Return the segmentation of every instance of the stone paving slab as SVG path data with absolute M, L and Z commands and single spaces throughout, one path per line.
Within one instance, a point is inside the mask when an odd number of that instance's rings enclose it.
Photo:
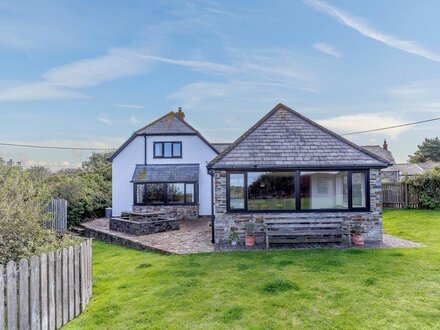
M 96 237 L 105 237 L 105 240 L 116 243 L 143 249 L 160 251 L 166 253 L 179 254 L 202 253 L 220 251 L 265 250 L 265 245 L 260 245 L 249 248 L 242 245 L 233 246 L 229 244 L 218 244 L 216 245 L 211 243 L 211 232 L 210 221 L 205 219 L 181 221 L 180 230 L 164 232 L 147 235 L 136 236 L 124 233 L 109 230 L 109 220 L 105 218 L 100 218 L 82 224 L 82 226 Z M 368 243 L 359 248 L 410 248 L 423 246 L 423 244 L 411 241 L 387 234 L 383 234 L 383 238 L 382 242 Z M 345 244 L 333 243 L 307 243 L 305 244 L 286 244 L 272 245 L 270 250 L 287 250 L 292 249 L 296 250 L 313 249 L 334 249 L 351 248 Z

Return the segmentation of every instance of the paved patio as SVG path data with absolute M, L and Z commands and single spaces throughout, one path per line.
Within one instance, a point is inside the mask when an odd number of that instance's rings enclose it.
M 187 221 L 181 221 L 180 230 L 170 231 L 148 235 L 136 236 L 109 230 L 109 220 L 105 218 L 100 218 L 81 224 L 86 230 L 88 235 L 114 243 L 130 246 L 142 249 L 159 251 L 164 253 L 177 254 L 203 253 L 206 252 L 221 251 L 264 250 L 265 246 L 261 245 L 249 248 L 242 245 L 236 246 L 232 246 L 228 244 L 220 245 L 215 245 L 211 243 L 211 232 L 210 221 L 206 219 Z M 361 248 L 410 248 L 423 246 L 422 244 L 400 238 L 392 235 L 384 234 L 382 243 L 367 243 Z M 298 249 L 308 249 L 327 248 L 334 249 L 347 248 L 345 244 L 327 243 L 309 243 L 305 244 L 274 245 L 270 247 L 273 250 Z

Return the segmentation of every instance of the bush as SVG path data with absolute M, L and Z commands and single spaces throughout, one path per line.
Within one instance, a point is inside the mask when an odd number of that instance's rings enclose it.
M 16 260 L 49 251 L 71 244 L 76 241 L 68 236 L 62 237 L 58 237 L 54 231 L 43 227 L 43 222 L 49 220 L 49 215 L 44 213 L 44 210 L 51 199 L 50 190 L 44 180 L 38 180 L 32 176 L 33 172 L 23 170 L 17 166 L 10 166 L 0 165 L 0 263 L 5 263 L 10 260 Z
M 419 198 L 419 208 L 430 209 L 440 209 L 440 167 L 436 167 L 431 170 L 427 171 L 423 174 L 414 176 L 405 180 L 408 184 L 412 184 L 414 188 L 418 194 Z

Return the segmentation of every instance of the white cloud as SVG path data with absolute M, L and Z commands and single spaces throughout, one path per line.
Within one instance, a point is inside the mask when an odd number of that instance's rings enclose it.
M 414 41 L 401 39 L 399 38 L 382 32 L 373 27 L 363 19 L 352 15 L 326 3 L 318 0 L 306 0 L 307 3 L 317 10 L 325 13 L 337 19 L 340 23 L 349 27 L 355 30 L 366 37 L 373 39 L 387 45 L 387 46 L 401 50 L 434 61 L 440 62 L 440 54 L 433 53 Z
M 213 62 L 204 61 L 184 60 L 180 60 L 168 58 L 160 56 L 148 55 L 141 55 L 141 57 L 153 61 L 176 65 L 183 66 L 195 71 L 205 72 L 212 73 L 232 73 L 236 69 L 230 66 Z
M 134 125 L 138 125 L 140 122 L 135 116 L 131 116 L 130 118 L 130 122 Z
M 404 124 L 405 122 L 391 115 L 385 114 L 373 114 L 363 113 L 365 114 L 360 114 L 341 116 L 321 120 L 317 120 L 317 123 L 327 128 L 340 134 L 362 131 L 379 128 Z M 403 132 L 409 129 L 409 127 L 403 127 L 391 129 L 368 133 L 365 134 L 386 136 L 394 139 Z
M 0 90 L 0 101 L 26 101 L 37 100 L 50 99 L 54 100 L 59 99 L 71 99 L 84 98 L 88 96 L 76 91 L 63 88 L 50 83 L 44 82 L 36 82 L 34 83 L 29 83 L 21 85 L 13 86 Z
M 123 108 L 134 109 L 144 109 L 145 107 L 140 105 L 126 104 L 111 104 L 111 106 Z
M 325 43 L 315 43 L 313 46 L 315 49 L 321 52 L 334 57 L 337 59 L 339 59 L 343 56 L 342 55 L 337 49 L 330 45 Z
M 418 113 L 423 112 L 440 113 L 440 96 L 438 92 L 440 89 L 440 80 L 425 80 L 423 81 L 416 81 L 411 83 L 390 88 L 387 92 L 388 95 L 395 104 L 396 102 L 398 109 Z
M 108 116 L 108 115 L 104 113 L 100 113 L 98 119 L 99 121 L 108 125 L 111 125 L 112 123 L 112 122 Z

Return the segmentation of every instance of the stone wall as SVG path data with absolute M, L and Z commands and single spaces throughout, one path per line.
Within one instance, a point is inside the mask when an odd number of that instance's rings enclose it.
M 312 219 L 335 218 L 341 218 L 351 226 L 355 224 L 359 224 L 365 229 L 364 238 L 366 242 L 378 241 L 382 241 L 382 195 L 381 174 L 380 170 L 371 170 L 370 171 L 370 212 L 338 212 L 316 213 L 294 213 L 290 212 L 282 213 L 254 213 L 248 212 L 244 213 L 226 213 L 226 171 L 215 171 L 215 227 L 215 235 L 216 243 L 228 243 L 231 230 L 238 232 L 240 242 L 244 242 L 245 228 L 245 223 L 250 222 L 255 223 L 256 243 L 261 244 L 265 242 L 265 236 L 264 219 L 290 216 L 294 219 Z
M 382 181 L 385 182 L 399 182 L 399 171 L 383 171 L 381 172 L 382 176 Z
M 155 221 L 147 220 L 140 221 L 136 220 L 131 220 L 120 218 L 111 218 L 109 222 L 109 230 L 114 231 L 122 232 L 133 235 L 143 235 L 152 234 L 165 231 L 177 230 L 180 229 L 180 225 L 179 220 L 153 220 Z
M 190 220 L 197 219 L 199 214 L 199 205 L 147 205 L 143 206 L 133 206 L 133 212 L 162 212 L 166 213 L 167 217 L 176 219 L 181 220 Z

